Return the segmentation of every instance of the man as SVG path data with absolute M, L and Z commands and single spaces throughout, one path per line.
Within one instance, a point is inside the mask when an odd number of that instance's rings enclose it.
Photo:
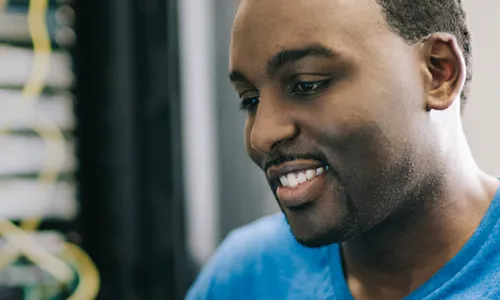
M 460 1 L 452 0 L 243 0 L 238 10 L 233 29 L 230 57 L 230 78 L 241 100 L 241 106 L 247 113 L 245 140 L 250 157 L 263 171 L 283 213 L 262 219 L 230 233 L 187 294 L 190 299 L 500 299 L 500 181 L 481 172 L 473 159 L 462 129 L 461 117 L 471 76 L 471 52 L 470 39 Z

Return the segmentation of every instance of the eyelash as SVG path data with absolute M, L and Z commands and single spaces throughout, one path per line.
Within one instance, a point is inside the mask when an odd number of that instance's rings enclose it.
M 295 84 L 289 91 L 291 93 L 295 93 L 300 95 L 298 96 L 307 95 L 311 93 L 317 92 L 318 89 L 323 87 L 327 85 L 330 81 L 330 79 L 326 79 L 328 80 L 312 81 L 300 81 Z M 306 85 L 310 86 L 312 88 L 308 90 L 305 89 L 307 89 Z
M 250 98 L 242 99 L 242 100 L 239 105 L 239 109 L 241 110 L 250 112 L 255 111 L 259 102 L 260 102 L 260 97 L 254 97 Z
M 294 93 L 300 96 L 310 96 L 311 93 L 317 92 L 318 89 L 324 87 L 330 82 L 330 78 L 326 80 L 316 81 L 300 81 L 294 84 L 289 90 L 290 93 Z M 260 97 L 258 95 L 257 97 L 243 98 L 239 105 L 239 109 L 250 112 L 254 112 L 256 109 L 260 101 Z M 312 86 L 308 91 L 306 85 Z

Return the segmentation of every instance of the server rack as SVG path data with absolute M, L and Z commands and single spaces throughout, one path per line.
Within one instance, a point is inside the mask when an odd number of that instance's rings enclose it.
M 58 258 L 66 249 L 66 241 L 79 242 L 79 236 L 76 230 L 76 221 L 80 212 L 77 193 L 78 187 L 75 175 L 78 168 L 78 161 L 75 152 L 77 141 L 75 134 L 77 121 L 73 111 L 76 101 L 72 90 L 76 83 L 71 52 L 77 39 L 74 29 L 75 14 L 73 2 L 68 0 L 48 1 L 11 0 L 2 2 L 0 14 L 0 213 L 2 228 L 0 234 L 0 299 L 63 299 L 71 294 L 77 280 L 68 284 L 60 284 L 54 266 L 43 266 L 43 259 L 38 261 L 30 254 L 39 251 L 46 256 L 54 255 L 54 264 L 67 264 Z M 73 269 L 68 269 L 73 278 Z M 35 245 L 42 250 L 34 250 Z M 15 239 L 11 236 L 21 236 Z

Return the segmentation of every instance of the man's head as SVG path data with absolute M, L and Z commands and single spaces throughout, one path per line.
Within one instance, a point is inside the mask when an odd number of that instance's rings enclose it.
M 455 1 L 352 0 L 243 0 L 236 17 L 232 37 L 230 67 L 232 81 L 248 114 L 245 132 L 245 139 L 249 155 L 256 164 L 263 169 L 296 238 L 305 245 L 316 246 L 342 241 L 362 234 L 382 223 L 402 215 L 429 191 L 434 191 L 444 179 L 443 156 L 450 145 L 449 139 L 443 138 L 460 125 L 460 97 L 467 77 L 466 64 L 470 46 L 460 4 Z M 431 111 L 443 112 L 435 116 Z

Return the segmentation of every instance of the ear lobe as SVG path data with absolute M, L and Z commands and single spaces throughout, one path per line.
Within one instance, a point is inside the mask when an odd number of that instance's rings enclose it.
M 426 67 L 428 74 L 427 92 L 428 96 L 427 104 L 428 110 L 436 109 L 437 110 L 444 110 L 450 107 L 458 96 L 459 97 L 465 81 L 466 68 L 462 52 L 459 47 L 455 37 L 447 33 L 438 33 L 430 36 L 424 43 L 424 52 L 426 63 Z

